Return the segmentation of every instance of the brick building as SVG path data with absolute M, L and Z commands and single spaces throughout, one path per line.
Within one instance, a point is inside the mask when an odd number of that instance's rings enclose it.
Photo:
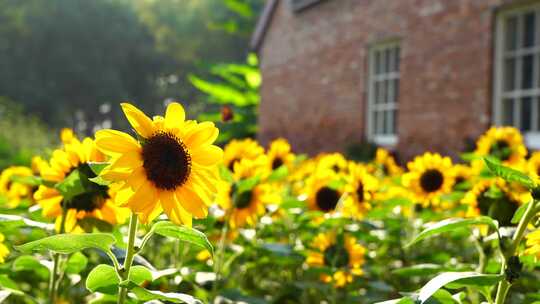
M 528 146 L 539 148 L 540 141 L 540 1 L 502 0 L 268 0 L 252 39 L 252 48 L 260 54 L 263 83 L 259 123 L 261 140 L 265 142 L 279 136 L 289 139 L 297 151 L 311 152 L 342 150 L 352 143 L 369 141 L 395 150 L 405 160 L 418 153 L 429 150 L 455 156 L 492 124 L 515 125 L 523 130 Z

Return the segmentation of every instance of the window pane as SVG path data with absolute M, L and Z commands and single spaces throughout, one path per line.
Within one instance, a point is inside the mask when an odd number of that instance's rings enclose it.
M 378 103 L 380 91 L 380 85 L 379 81 L 374 81 L 373 94 L 373 99 L 374 103 Z
M 532 88 L 533 82 L 533 55 L 527 55 L 523 57 L 522 64 L 522 88 L 524 89 L 528 89 Z
M 516 49 L 517 45 L 517 24 L 518 24 L 517 20 L 518 20 L 516 16 L 512 17 L 510 17 L 506 19 L 505 30 L 506 28 L 505 39 L 505 45 L 506 50 L 512 50 Z
M 514 114 L 514 103 L 512 99 L 505 99 L 504 101 L 503 99 L 502 112 L 503 124 L 509 126 L 513 126 L 514 124 L 513 116 Z
M 524 20 L 523 41 L 523 46 L 526 47 L 530 47 L 534 45 L 535 45 L 535 34 L 536 30 L 535 27 L 536 23 L 535 16 L 535 12 L 533 11 L 528 13 L 524 15 Z
M 381 90 L 380 103 L 386 103 L 387 101 L 387 91 L 388 93 L 387 86 L 388 88 L 387 80 L 382 80 L 381 83 Z
M 394 133 L 393 130 L 393 117 L 394 113 L 393 110 L 388 110 L 390 111 L 385 111 L 386 115 L 386 130 L 385 134 L 391 135 Z
M 387 48 L 386 48 L 384 52 L 385 52 L 385 73 L 387 73 L 391 71 L 391 55 L 392 57 L 391 49 Z
M 398 117 L 397 116 L 398 112 L 397 110 L 393 110 L 393 114 L 392 127 L 392 132 L 390 133 L 395 134 L 397 133 L 397 121 Z
M 531 97 L 526 97 L 521 99 L 521 130 L 524 131 L 529 131 L 533 128 L 531 128 L 532 106 L 532 101 Z
M 399 99 L 399 79 L 394 79 L 392 80 L 394 84 L 393 83 L 394 94 L 394 98 L 393 102 L 396 103 L 398 103 Z
M 383 117 L 384 112 L 380 111 L 376 111 L 375 114 L 375 119 L 376 123 L 375 128 L 375 134 L 383 134 L 384 130 L 384 115 Z
M 504 83 L 504 90 L 506 91 L 510 91 L 514 90 L 515 86 L 514 84 L 515 74 L 515 63 L 516 59 L 514 58 L 509 58 L 505 60 L 505 63 L 503 71 Z
M 376 51 L 375 54 L 375 74 L 377 75 L 381 73 L 382 60 L 381 59 L 381 53 L 378 51 Z
M 400 68 L 400 47 L 396 47 L 395 50 L 395 54 L 396 58 L 395 63 L 396 61 L 395 71 L 399 72 Z
M 388 96 L 387 103 L 393 103 L 395 99 L 394 80 L 391 79 L 387 81 L 388 89 Z

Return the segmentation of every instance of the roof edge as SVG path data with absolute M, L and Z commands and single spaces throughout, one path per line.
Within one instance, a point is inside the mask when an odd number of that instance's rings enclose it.
M 267 31 L 273 16 L 279 0 L 268 0 L 264 7 L 260 17 L 257 23 L 249 44 L 250 51 L 253 51 L 258 53 L 263 42 Z

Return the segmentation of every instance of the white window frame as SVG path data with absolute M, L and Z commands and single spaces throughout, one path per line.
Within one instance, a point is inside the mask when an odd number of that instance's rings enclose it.
M 392 147 L 398 144 L 398 134 L 397 130 L 398 126 L 398 115 L 393 115 L 398 113 L 399 109 L 399 91 L 397 92 L 397 96 L 393 96 L 394 102 L 390 103 L 377 104 L 375 100 L 375 85 L 376 81 L 385 80 L 396 80 L 397 78 L 399 89 L 401 88 L 400 81 L 401 48 L 400 41 L 392 40 L 375 44 L 369 48 L 368 57 L 368 83 L 367 120 L 367 134 L 368 140 L 375 143 L 375 144 L 387 147 Z M 380 75 L 375 75 L 376 67 L 376 53 L 382 51 L 395 48 L 400 48 L 397 55 L 399 59 L 398 70 Z M 394 134 L 379 134 L 375 133 L 375 121 L 374 116 L 376 111 L 396 111 L 391 113 L 391 120 L 385 122 L 389 125 L 393 119 L 395 127 Z M 387 90 L 385 94 L 390 93 Z
M 494 73 L 493 114 L 493 120 L 494 124 L 499 126 L 504 124 L 502 111 L 504 99 L 509 98 L 515 98 L 518 104 L 517 111 L 513 112 L 513 122 L 515 126 L 521 126 L 521 98 L 526 97 L 532 97 L 531 108 L 531 128 L 536 131 L 523 132 L 526 145 L 530 148 L 535 149 L 540 149 L 540 119 L 539 115 L 540 101 L 540 43 L 540 3 L 535 3 L 510 9 L 500 12 L 496 16 L 495 40 Z M 519 18 L 517 28 L 517 49 L 512 51 L 505 51 L 505 23 L 506 19 L 513 16 L 522 15 L 531 11 L 535 11 L 535 27 L 536 25 L 535 40 L 537 45 L 526 48 L 522 47 L 523 31 L 523 19 Z M 507 56 L 512 56 L 512 54 L 520 55 L 529 54 L 534 55 L 533 62 L 533 72 L 532 79 L 533 87 L 530 89 L 521 89 L 521 78 L 523 74 L 521 60 L 517 61 L 514 67 L 514 90 L 510 92 L 504 92 L 504 61 Z

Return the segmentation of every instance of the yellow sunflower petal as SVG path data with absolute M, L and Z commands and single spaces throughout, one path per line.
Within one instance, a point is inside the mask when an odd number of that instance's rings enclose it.
M 155 131 L 154 125 L 151 119 L 147 116 L 140 110 L 134 106 L 128 103 L 122 103 L 121 106 L 124 113 L 129 122 L 136 132 L 144 138 L 149 138 Z
M 208 146 L 203 146 L 195 149 L 191 151 L 191 160 L 200 165 L 205 166 L 210 166 L 214 165 L 218 163 L 222 160 L 223 156 L 223 150 L 217 146 L 211 145 L 206 145 Z
M 181 126 L 185 119 L 185 112 L 183 106 L 180 104 L 175 102 L 171 102 L 167 107 L 165 117 L 165 128 L 169 129 L 178 128 Z
M 184 141 L 186 145 L 192 149 L 194 149 L 200 146 L 212 144 L 217 138 L 219 134 L 219 131 L 212 122 L 204 122 L 199 124 L 192 129 L 190 133 L 186 135 L 185 141 Z
M 124 153 L 130 151 L 136 151 L 141 148 L 139 143 L 132 137 L 126 133 L 114 130 L 107 129 L 103 130 L 97 131 L 95 135 L 96 139 L 96 145 L 98 149 L 105 153 Z

